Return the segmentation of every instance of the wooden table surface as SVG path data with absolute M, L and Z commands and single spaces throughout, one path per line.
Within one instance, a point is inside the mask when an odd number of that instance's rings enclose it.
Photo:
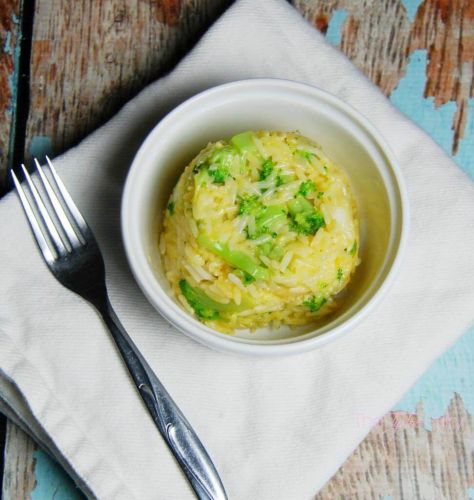
M 74 2 L 62 0 L 0 0 L 0 187 L 6 191 L 5 168 L 31 156 L 57 155 L 76 143 L 115 113 L 127 100 L 169 68 L 182 55 L 229 4 L 231 0 L 105 0 Z M 394 104 L 427 131 L 470 176 L 474 179 L 474 0 L 293 0 L 293 4 L 314 27 L 325 33 L 329 42 L 340 48 L 390 99 Z M 451 499 L 474 498 L 474 327 L 443 355 L 402 400 L 374 426 L 371 432 L 316 498 Z M 55 462 L 18 428 L 8 422 L 6 436 L 3 493 L 5 500 L 83 498 L 72 482 Z M 354 426 L 370 417 L 358 409 L 354 417 Z

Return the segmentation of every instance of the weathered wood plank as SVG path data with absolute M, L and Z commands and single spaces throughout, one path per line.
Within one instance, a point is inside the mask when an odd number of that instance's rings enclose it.
M 15 83 L 15 62 L 17 50 L 19 22 L 20 0 L 0 0 L 0 192 L 1 194 L 4 183 L 7 165 L 12 117 L 12 108 L 14 105 Z
M 474 96 L 474 2 L 470 0 L 424 0 L 417 10 L 413 24 L 409 20 L 405 4 L 412 3 L 399 0 L 293 0 L 295 5 L 307 20 L 323 32 L 327 29 L 332 15 L 336 10 L 346 12 L 346 17 L 342 30 L 340 47 L 346 54 L 385 94 L 389 96 L 405 73 L 410 54 L 419 49 L 428 50 L 428 63 L 425 97 L 433 97 L 437 107 L 453 100 L 457 105 L 457 111 L 454 116 L 452 126 L 455 131 L 452 146 L 452 153 L 456 154 L 466 126 L 468 100 Z
M 410 50 L 423 49 L 428 50 L 427 82 L 425 89 L 425 96 L 434 98 L 436 106 L 440 106 L 450 101 L 456 102 L 457 109 L 452 126 L 454 130 L 453 153 L 458 152 L 459 142 L 463 138 L 467 120 L 467 110 L 468 100 L 474 96 L 474 2 L 470 0 L 424 0 L 418 11 L 412 27 L 411 36 Z
M 35 442 L 28 437 L 24 432 L 15 425 L 9 422 L 7 426 L 7 435 L 5 451 L 5 462 L 3 486 L 3 495 L 0 497 L 6 500 L 24 500 L 29 498 L 36 481 L 34 472 L 35 460 L 33 454 L 37 448 Z
M 31 109 L 27 132 L 27 153 L 38 148 L 51 149 L 58 153 L 70 147 L 115 113 L 122 105 L 148 83 L 155 79 L 174 63 L 231 1 L 227 0 L 192 0 L 142 1 L 109 0 L 98 2 L 71 2 L 67 0 L 37 0 L 33 38 L 31 69 Z
M 328 500 L 336 498 L 365 499 L 386 496 L 396 499 L 444 500 L 468 498 L 468 489 L 474 487 L 474 421 L 465 408 L 460 396 L 456 393 L 443 417 L 432 420 L 432 430 L 425 429 L 423 422 L 423 407 L 421 403 L 414 414 L 403 412 L 390 412 L 381 420 L 333 478 L 316 496 L 316 500 Z

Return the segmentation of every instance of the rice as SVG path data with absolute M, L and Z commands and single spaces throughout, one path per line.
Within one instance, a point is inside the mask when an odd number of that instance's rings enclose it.
M 165 274 L 178 301 L 201 321 L 222 332 L 231 333 L 239 329 L 256 329 L 263 326 L 298 325 L 308 324 L 334 311 L 337 306 L 337 296 L 348 284 L 358 263 L 359 226 L 351 187 L 342 169 L 333 163 L 315 143 L 297 133 L 259 131 L 240 134 L 229 140 L 208 144 L 185 169 L 170 197 L 158 243 Z

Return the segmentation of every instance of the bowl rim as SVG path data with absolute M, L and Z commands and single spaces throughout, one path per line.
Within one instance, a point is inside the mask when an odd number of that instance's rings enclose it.
M 352 106 L 333 94 L 312 85 L 285 79 L 271 78 L 251 78 L 221 84 L 202 91 L 187 99 L 166 114 L 150 131 L 136 153 L 128 173 L 123 191 L 121 207 L 121 231 L 128 262 L 137 283 L 148 300 L 166 320 L 183 333 L 200 343 L 217 350 L 247 355 L 272 357 L 303 353 L 322 346 L 348 332 L 378 305 L 392 284 L 399 269 L 406 247 L 409 229 L 409 210 L 407 189 L 398 161 L 385 139 L 372 123 L 360 112 Z M 212 95 L 247 87 L 264 88 L 269 86 L 306 95 L 311 94 L 317 98 L 337 107 L 349 116 L 374 142 L 385 156 L 392 175 L 392 181 L 389 185 L 399 196 L 400 213 L 396 215 L 400 220 L 398 242 L 392 252 L 393 260 L 380 284 L 373 294 L 361 308 L 340 324 L 326 332 L 306 337 L 313 332 L 306 333 L 302 339 L 296 337 L 268 342 L 243 339 L 214 330 L 195 319 L 168 295 L 156 278 L 144 252 L 135 252 L 136 237 L 131 234 L 135 226 L 130 221 L 133 186 L 140 170 L 139 166 L 145 153 L 156 137 L 167 124 L 177 118 L 197 102 Z M 388 185 L 384 180 L 384 184 L 387 189 Z

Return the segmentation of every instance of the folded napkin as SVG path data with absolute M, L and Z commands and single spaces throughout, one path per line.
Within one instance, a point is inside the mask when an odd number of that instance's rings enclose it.
M 56 167 L 94 231 L 104 253 L 111 300 L 124 325 L 195 428 L 213 458 L 231 499 L 309 499 L 317 492 L 370 430 L 369 426 L 390 409 L 423 371 L 473 322 L 474 289 L 468 277 L 474 276 L 474 185 L 422 131 L 393 108 L 386 98 L 339 52 L 333 48 L 283 0 L 239 0 L 215 24 L 192 51 L 169 75 L 150 86 L 123 108 L 118 115 L 75 148 L 55 160 Z M 367 116 L 384 135 L 400 162 L 407 183 L 411 207 L 411 231 L 402 268 L 395 283 L 379 307 L 347 335 L 313 353 L 282 359 L 251 359 L 216 353 L 190 340 L 167 324 L 148 304 L 131 277 L 120 241 L 119 210 L 121 192 L 131 159 L 145 135 L 165 113 L 194 93 L 224 82 L 258 76 L 286 78 L 306 82 L 337 95 Z M 40 259 L 16 196 L 9 194 L 0 203 L 0 296 L 0 393 L 3 411 L 20 423 L 57 457 L 89 496 L 104 499 L 192 499 L 191 490 L 155 428 L 96 312 L 85 302 L 59 285 Z

